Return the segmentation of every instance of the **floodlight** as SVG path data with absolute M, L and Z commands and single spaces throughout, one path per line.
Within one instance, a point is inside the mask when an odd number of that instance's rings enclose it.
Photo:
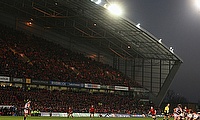
M 171 47 L 168 49 L 173 53 L 174 53 L 174 49 Z
M 92 0 L 90 1 L 97 3 L 95 4 L 99 4 L 103 1 L 99 0 Z
M 161 43 L 162 43 L 162 39 L 159 39 L 158 42 Z
M 140 24 L 139 22 L 136 26 L 136 27 L 141 28 L 140 25 Z
M 107 8 L 112 14 L 117 15 L 118 15 L 118 16 L 122 14 L 122 10 L 119 5 L 115 4 L 110 4 L 110 6 L 109 4 Z
M 200 0 L 195 0 L 195 4 L 198 9 L 200 9 Z

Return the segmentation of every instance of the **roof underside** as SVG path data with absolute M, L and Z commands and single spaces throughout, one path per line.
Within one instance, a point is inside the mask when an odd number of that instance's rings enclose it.
M 115 54 L 123 58 L 129 59 L 133 58 L 137 58 L 158 59 L 165 60 L 178 61 L 182 62 L 177 55 L 172 52 L 163 44 L 159 42 L 159 40 L 145 30 L 135 26 L 137 25 L 133 23 L 120 17 L 114 16 L 109 13 L 106 9 L 94 3 L 89 0 L 8 0 L 0 0 L 0 11 L 14 15 L 18 18 L 22 20 L 28 20 L 33 19 L 33 22 L 40 26 L 44 28 L 55 32 L 65 36 L 69 36 L 75 40 L 84 44 L 88 44 L 105 51 L 105 52 Z

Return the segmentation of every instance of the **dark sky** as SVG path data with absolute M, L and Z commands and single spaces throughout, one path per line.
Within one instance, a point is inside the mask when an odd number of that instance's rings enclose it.
M 140 23 L 141 27 L 145 29 L 156 37 L 161 38 L 163 43 L 170 48 L 172 46 L 174 50 L 174 53 L 178 55 L 183 61 L 182 65 L 178 71 L 170 88 L 172 90 L 188 99 L 191 102 L 198 102 L 200 99 L 200 93 L 199 95 L 200 87 L 200 12 L 194 4 L 194 0 L 115 0 L 122 4 L 124 11 L 124 16 L 130 20 L 136 23 Z

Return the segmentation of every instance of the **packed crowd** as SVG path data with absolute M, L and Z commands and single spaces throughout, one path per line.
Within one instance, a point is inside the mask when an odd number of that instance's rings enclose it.
M 127 77 L 121 72 L 115 69 L 108 65 L 101 62 L 96 61 L 90 58 L 86 57 L 82 54 L 74 52 L 68 49 L 66 49 L 57 44 L 48 41 L 42 38 L 37 37 L 33 35 L 29 36 L 24 33 L 7 27 L 0 24 L 0 60 L 1 66 L 0 68 L 1 72 L 0 74 L 12 77 L 23 78 L 29 78 L 39 80 L 51 80 L 71 82 L 86 83 L 91 83 L 107 85 L 112 85 L 135 86 L 140 86 L 136 81 L 131 80 Z
M 0 64 L 1 62 L 0 71 L 0 75 L 5 76 L 20 78 L 29 78 L 37 80 L 49 80 L 69 82 L 82 83 L 93 83 L 103 85 L 111 85 L 134 86 L 139 86 L 139 84 L 125 76 L 123 73 L 115 69 L 108 65 L 101 62 L 96 61 L 90 58 L 86 57 L 82 54 L 74 52 L 68 49 L 64 48 L 57 44 L 48 41 L 42 38 L 37 37 L 33 35 L 27 35 L 20 31 L 0 25 Z M 125 95 L 122 96 L 120 95 L 108 93 L 93 93 L 80 91 L 76 92 L 72 91 L 61 91 L 55 90 L 51 91 L 44 89 L 32 89 L 27 91 L 22 88 L 8 87 L 1 87 L 0 94 L 0 104 L 5 105 L 13 105 L 17 107 L 20 112 L 24 104 L 24 100 L 29 99 L 33 99 L 32 107 L 41 111 L 48 111 L 65 112 L 67 106 L 73 106 L 74 112 L 89 112 L 87 107 L 94 103 L 96 107 L 97 112 L 106 112 L 110 111 L 118 113 L 143 112 L 145 108 L 143 106 L 142 108 L 134 107 L 137 100 Z
M 0 104 L 3 105 L 11 105 L 16 107 L 18 111 L 22 111 L 24 108 L 24 104 L 27 99 L 31 100 L 31 109 L 34 110 L 38 109 L 43 112 L 67 112 L 68 106 L 72 107 L 74 112 L 81 112 L 88 113 L 89 107 L 93 104 L 97 113 L 108 113 L 106 112 L 115 113 L 125 113 L 140 114 L 148 112 L 149 106 L 140 106 L 138 103 L 138 99 L 131 97 L 128 95 L 122 95 L 111 93 L 92 93 L 84 91 L 85 92 L 81 91 L 63 90 L 62 91 L 56 90 L 51 91 L 49 90 L 36 88 L 32 88 L 28 90 L 24 90 L 23 88 L 17 87 L 4 86 L 0 87 Z

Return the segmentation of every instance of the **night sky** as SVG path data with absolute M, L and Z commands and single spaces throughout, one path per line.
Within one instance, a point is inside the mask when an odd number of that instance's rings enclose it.
M 145 29 L 156 37 L 160 39 L 161 37 L 163 43 L 168 47 L 173 47 L 174 53 L 178 55 L 183 61 L 183 63 L 179 69 L 170 87 L 170 89 L 174 91 L 178 94 L 184 97 L 191 102 L 196 102 L 200 101 L 200 93 L 199 95 L 200 87 L 200 12 L 194 4 L 194 0 L 115 0 L 120 2 L 122 7 L 123 7 L 125 20 L 126 18 L 136 23 L 140 23 L 141 27 Z

